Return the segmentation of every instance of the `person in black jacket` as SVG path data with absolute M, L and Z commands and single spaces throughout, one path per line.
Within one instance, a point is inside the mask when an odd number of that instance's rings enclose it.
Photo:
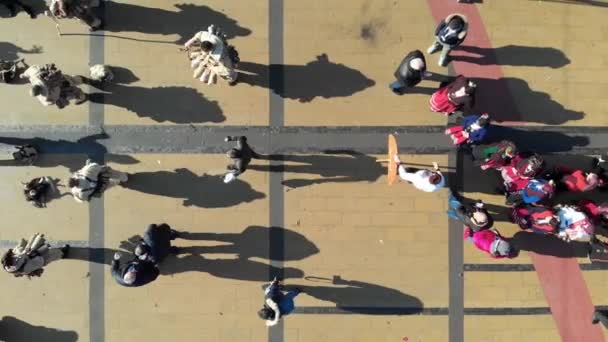
M 228 172 L 224 178 L 224 182 L 228 183 L 232 181 L 241 174 L 245 172 L 247 167 L 253 158 L 257 159 L 261 159 L 262 157 L 254 151 L 248 144 L 246 136 L 227 136 L 225 139 L 226 142 L 236 141 L 237 143 L 236 147 L 227 152 L 227 156 L 233 160 L 233 164 L 227 165 Z
M 459 195 L 453 192 L 449 196 L 449 205 L 448 216 L 456 220 L 461 222 L 475 232 L 488 229 L 493 226 L 493 219 L 485 208 L 483 203 L 481 200 L 477 200 L 474 205 L 468 204 L 463 204 Z
M 170 226 L 165 223 L 158 225 L 154 224 L 150 224 L 143 236 L 141 243 L 135 248 L 134 253 L 140 260 L 147 260 L 152 262 L 157 265 L 163 261 L 169 254 L 174 254 L 178 251 L 177 247 L 171 246 L 171 241 L 175 239 L 179 236 L 179 233 L 171 228 Z
M 438 62 L 439 66 L 443 66 L 447 65 L 449 52 L 463 42 L 466 37 L 468 30 L 468 25 L 467 18 L 461 14 L 451 14 L 440 22 L 435 31 L 435 40 L 427 51 L 430 55 L 442 49 L 442 52 Z
M 121 254 L 117 252 L 114 256 L 111 267 L 111 272 L 112 276 L 118 284 L 128 287 L 136 287 L 145 285 L 155 280 L 159 274 L 159 270 L 153 262 L 146 260 L 138 260 L 136 259 L 126 263 L 121 266 L 120 263 Z
M 424 78 L 431 77 L 431 73 L 426 72 L 426 62 L 423 53 L 419 50 L 414 50 L 406 55 L 396 70 L 394 74 L 396 81 L 391 83 L 390 87 L 393 92 L 398 95 L 403 95 L 407 89 L 416 86 Z

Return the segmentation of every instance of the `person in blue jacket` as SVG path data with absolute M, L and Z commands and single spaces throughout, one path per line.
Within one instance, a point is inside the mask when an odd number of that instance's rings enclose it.
M 487 135 L 490 124 L 489 114 L 485 113 L 480 115 L 475 115 L 465 116 L 461 125 L 450 127 L 445 130 L 445 134 L 450 136 L 455 146 L 465 143 L 472 144 L 478 144 L 483 142 Z
M 435 39 L 430 47 L 428 48 L 427 53 L 432 54 L 440 50 L 442 51 L 438 62 L 439 66 L 446 66 L 448 62 L 448 56 L 451 50 L 461 44 L 465 40 L 468 30 L 468 22 L 466 16 L 456 13 L 451 14 L 439 23 L 435 31 Z

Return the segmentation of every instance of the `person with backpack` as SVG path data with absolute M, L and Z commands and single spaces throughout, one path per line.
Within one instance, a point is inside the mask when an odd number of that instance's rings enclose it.
M 492 227 L 494 222 L 492 217 L 486 209 L 485 209 L 483 201 L 477 200 L 474 205 L 470 204 L 463 204 L 459 195 L 450 191 L 448 216 L 453 219 L 462 223 L 471 229 L 475 232 L 488 229 Z
M 121 265 L 120 260 L 122 256 L 121 253 L 116 252 L 114 255 L 111 265 L 111 274 L 114 280 L 120 285 L 127 287 L 137 287 L 145 285 L 155 280 L 160 273 L 159 269 L 155 263 L 149 260 L 140 260 L 136 258 Z
M 536 154 L 527 155 L 523 154 L 518 154 L 511 160 L 510 164 L 502 167 L 500 171 L 503 179 L 505 192 L 508 193 L 522 190 L 527 186 L 531 179 L 542 171 L 544 164 L 544 160 L 540 155 Z
M 68 184 L 75 199 L 79 202 L 89 201 L 94 194 L 99 194 L 111 187 L 127 181 L 129 176 L 126 173 L 115 170 L 108 166 L 95 163 L 90 160 L 87 160 L 85 166 L 73 174 L 68 180 Z
M 498 143 L 482 146 L 474 146 L 472 150 L 473 157 L 479 165 L 482 170 L 493 169 L 499 170 L 503 167 L 510 164 L 511 160 L 517 155 L 518 151 L 516 146 L 512 141 L 504 140 Z
M 6 252 L 1 258 L 1 262 L 5 271 L 12 274 L 16 277 L 28 276 L 28 278 L 41 276 L 45 266 L 54 261 L 67 257 L 70 246 L 65 244 L 62 248 L 55 248 L 50 246 L 45 239 L 44 234 L 36 233 L 27 241 L 23 239 L 14 247 Z
M 37 177 L 26 183 L 24 183 L 24 194 L 27 202 L 31 203 L 34 207 L 41 208 L 46 207 L 46 203 L 48 198 L 49 193 L 56 192 L 55 185 L 53 181 L 50 177 Z
M 555 181 L 558 185 L 558 189 L 563 191 L 580 192 L 584 192 L 591 191 L 606 184 L 606 180 L 602 179 L 597 173 L 591 172 L 586 172 L 580 169 L 573 169 L 563 166 L 556 166 L 552 172 L 547 177 Z
M 480 115 L 473 115 L 465 116 L 461 125 L 453 126 L 446 129 L 444 134 L 449 135 L 454 145 L 469 144 L 478 144 L 483 142 L 487 135 L 490 124 L 489 114 L 485 113 Z
M 273 326 L 277 324 L 280 318 L 289 314 L 295 309 L 294 298 L 302 291 L 296 288 L 285 293 L 281 282 L 275 277 L 273 281 L 269 283 L 269 284 L 264 291 L 264 303 L 263 308 L 258 311 L 258 316 L 266 321 L 266 326 Z
M 442 113 L 447 116 L 449 116 L 458 111 L 473 108 L 475 101 L 475 95 L 477 84 L 461 75 L 460 75 L 451 82 L 441 84 L 439 89 L 433 93 L 429 101 L 431 111 Z
M 463 239 L 473 242 L 476 248 L 489 254 L 493 258 L 513 258 L 517 256 L 517 252 L 505 238 L 501 236 L 497 230 L 491 229 L 476 231 L 466 226 L 463 233 Z
M 262 157 L 253 150 L 247 142 L 246 136 L 228 136 L 223 140 L 226 142 L 236 142 L 236 146 L 228 151 L 227 155 L 234 163 L 227 165 L 227 172 L 224 178 L 224 183 L 229 183 L 235 180 L 240 175 L 245 172 L 252 159 L 261 159 Z
M 557 236 L 565 241 L 583 241 L 587 242 L 590 241 L 594 234 L 595 228 L 593 222 L 585 213 L 581 208 L 573 205 L 556 205 L 554 210 L 559 218 L 559 223 Z
M 191 66 L 194 70 L 194 77 L 209 85 L 214 84 L 218 76 L 226 80 L 230 86 L 236 85 L 238 74 L 235 69 L 240 60 L 238 53 L 234 47 L 228 44 L 226 36 L 219 28 L 214 25 L 210 25 L 206 31 L 201 31 L 197 33 L 188 41 L 184 45 L 191 61 Z
M 178 249 L 177 247 L 171 246 L 171 241 L 175 239 L 179 236 L 179 233 L 171 228 L 168 224 L 164 223 L 159 225 L 153 224 L 149 225 L 149 226 L 144 234 L 141 242 L 135 248 L 134 253 L 137 258 L 141 260 L 147 260 L 152 262 L 157 265 L 163 261 L 168 255 L 177 253 Z
M 529 230 L 535 233 L 544 235 L 551 234 L 558 234 L 559 218 L 551 208 L 543 206 L 521 205 L 511 208 L 510 218 L 512 222 L 517 224 L 522 230 Z
M 523 189 L 506 193 L 506 205 L 518 205 L 522 204 L 527 205 L 538 205 L 542 203 L 545 203 L 553 197 L 556 188 L 555 183 L 551 180 L 548 181 L 544 179 L 531 179 L 524 187 Z
M 396 81 L 390 84 L 389 86 L 394 93 L 398 95 L 403 95 L 408 89 L 413 87 L 420 83 L 422 79 L 430 77 L 432 74 L 426 71 L 426 62 L 423 53 L 419 50 L 414 50 L 406 55 L 394 73 Z
M 434 41 L 427 51 L 427 53 L 432 54 L 440 50 L 442 50 L 438 63 L 439 66 L 446 66 L 448 63 L 448 56 L 451 50 L 461 44 L 465 39 L 468 32 L 468 22 L 466 16 L 456 13 L 455 13 L 448 16 L 438 24 L 436 28 Z

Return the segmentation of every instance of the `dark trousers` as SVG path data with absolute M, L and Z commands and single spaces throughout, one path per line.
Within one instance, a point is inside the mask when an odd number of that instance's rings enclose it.
M 608 316 L 606 312 L 604 311 L 597 310 L 595 316 L 601 322 L 604 327 L 608 329 Z
M 29 6 L 18 0 L 0 0 L 0 4 L 1 4 L 7 7 L 11 13 L 12 16 L 15 16 L 17 13 L 17 5 L 18 5 L 23 8 L 23 9 L 28 15 L 33 16 L 35 15 L 33 9 Z

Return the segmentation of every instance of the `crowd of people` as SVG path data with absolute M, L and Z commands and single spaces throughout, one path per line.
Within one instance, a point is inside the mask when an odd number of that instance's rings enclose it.
M 608 183 L 608 155 L 597 158 L 593 170 L 574 169 L 561 165 L 548 167 L 540 154 L 526 151 L 510 140 L 486 145 L 486 138 L 492 130 L 489 113 L 469 113 L 474 107 L 477 84 L 463 75 L 444 79 L 429 100 L 430 111 L 462 117 L 461 123 L 447 128 L 445 133 L 457 148 L 466 148 L 483 171 L 500 173 L 504 184 L 497 184 L 509 207 L 511 220 L 523 229 L 538 234 L 553 235 L 565 241 L 589 242 L 590 252 L 600 246 L 606 250 L 605 245 L 595 237 L 599 226 L 608 227 L 608 203 L 596 203 L 587 198 L 575 203 L 559 203 L 557 194 L 564 192 L 589 192 Z M 112 69 L 104 65 L 92 66 L 88 77 L 67 75 L 53 64 L 28 66 L 23 60 L 13 61 L 0 61 L 0 81 L 8 83 L 25 78 L 30 84 L 30 94 L 46 106 L 66 107 L 73 100 L 78 104 L 85 102 L 88 96 L 77 86 L 84 83 L 111 82 L 113 78 Z M 111 263 L 111 275 L 119 285 L 130 287 L 142 286 L 155 280 L 159 274 L 159 265 L 170 255 L 179 252 L 170 242 L 181 235 L 165 223 L 149 226 L 142 239 L 130 254 L 116 253 Z M 237 83 L 239 55 L 219 27 L 211 25 L 205 30 L 197 33 L 184 44 L 195 78 L 209 85 L 217 82 L 218 77 L 233 85 Z M 503 237 L 494 226 L 494 219 L 481 200 L 469 202 L 456 191 L 450 191 L 448 216 L 464 225 L 464 238 L 473 242 L 474 246 L 495 258 L 511 258 L 517 256 L 519 250 L 507 237 Z M 52 247 L 42 234 L 36 234 L 4 253 L 1 262 L 5 271 L 19 277 L 41 276 L 45 266 L 52 262 L 69 256 L 70 246 Z M 113 186 L 129 182 L 128 174 L 88 160 L 84 167 L 71 175 L 67 183 L 74 198 L 80 202 L 86 202 Z M 445 67 L 450 61 L 450 52 L 464 41 L 470 28 L 467 18 L 461 14 L 451 14 L 438 24 L 428 55 L 441 51 L 437 64 Z M 265 287 L 263 308 L 257 313 L 270 326 L 294 310 L 294 298 L 302 291 L 298 288 L 287 291 L 276 278 Z M 395 94 L 405 95 L 421 81 L 435 76 L 426 70 L 426 60 L 423 51 L 415 50 L 405 56 L 395 72 L 396 81 L 389 86 Z M 99 0 L 52 0 L 45 14 L 55 19 L 77 18 L 93 31 L 103 27 L 103 21 L 94 14 L 94 8 L 99 6 Z M 433 170 L 409 167 L 395 155 L 398 176 L 423 192 L 439 191 L 448 183 L 437 163 L 433 163 Z M 232 160 L 224 177 L 224 182 L 229 183 L 245 172 L 252 159 L 267 158 L 253 151 L 244 136 L 228 136 L 224 141 L 237 143 L 226 155 Z M 36 207 L 44 208 L 50 194 L 57 191 L 56 182 L 49 177 L 37 177 L 24 184 L 25 199 Z M 39 154 L 36 145 L 18 146 L 13 156 L 18 162 L 34 164 Z M 14 16 L 19 5 L 34 18 L 31 8 L 16 0 L 1 0 Z M 596 315 L 595 320 L 599 321 L 604 318 Z

